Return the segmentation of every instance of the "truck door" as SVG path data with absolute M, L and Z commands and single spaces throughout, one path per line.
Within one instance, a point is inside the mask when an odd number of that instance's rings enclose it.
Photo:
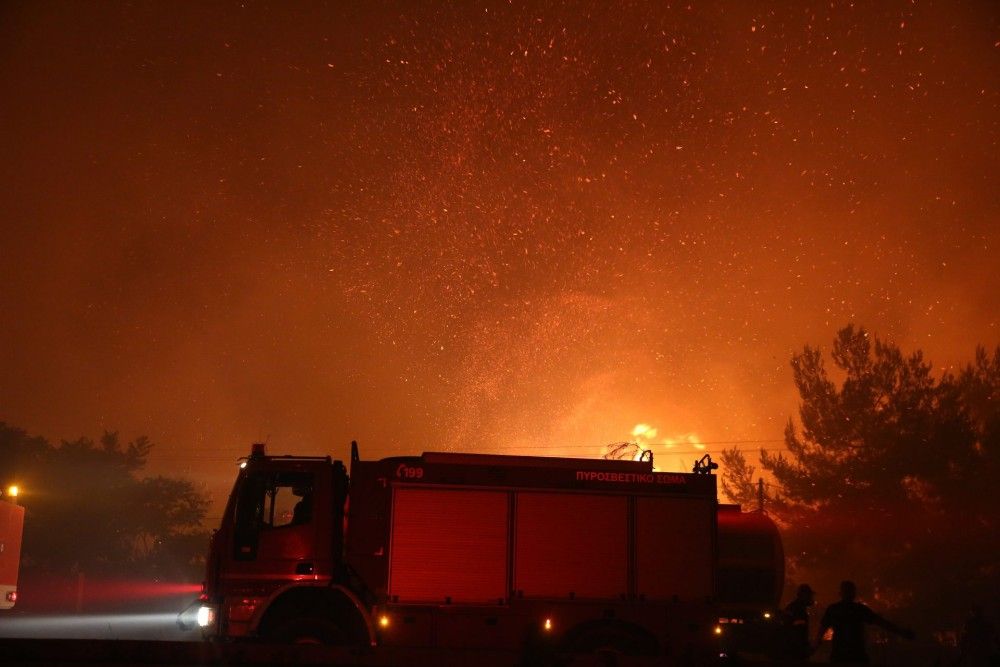
M 324 522 L 329 523 L 330 491 L 327 481 L 328 475 L 321 475 L 316 468 L 281 470 L 258 470 L 249 472 L 240 490 L 235 509 L 234 534 L 232 558 L 244 564 L 239 569 L 249 578 L 261 577 L 270 579 L 319 574 L 318 570 L 328 571 L 330 540 L 321 538 L 330 531 L 321 529 Z

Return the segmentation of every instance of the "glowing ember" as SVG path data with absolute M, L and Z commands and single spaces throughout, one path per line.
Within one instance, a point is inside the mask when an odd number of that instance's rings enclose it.
M 257 438 L 303 454 L 343 454 L 353 438 L 371 459 L 429 448 L 593 456 L 641 422 L 649 427 L 632 435 L 662 453 L 705 448 L 694 436 L 663 437 L 669 427 L 694 432 L 711 442 L 778 440 L 797 403 L 788 362 L 791 352 L 855 321 L 947 367 L 998 341 L 1000 224 L 996 16 L 994 3 L 813 3 L 805 13 L 799 3 L 480 3 L 247 3 L 236 9 L 210 3 L 24 3 L 4 15 L 3 110 L 5 178 L 0 205 L 5 214 L 0 309 L 4 314 L 1 420 L 59 440 L 106 429 L 154 436 L 153 471 L 191 474 L 221 497 L 229 485 L 229 465 Z

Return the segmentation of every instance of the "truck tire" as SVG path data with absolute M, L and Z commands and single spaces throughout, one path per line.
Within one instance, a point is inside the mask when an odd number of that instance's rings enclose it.
M 348 636 L 337 623 L 330 619 L 318 616 L 304 616 L 291 618 L 279 624 L 269 633 L 269 637 L 279 643 L 298 644 L 309 644 L 333 646 L 344 645 L 350 642 Z

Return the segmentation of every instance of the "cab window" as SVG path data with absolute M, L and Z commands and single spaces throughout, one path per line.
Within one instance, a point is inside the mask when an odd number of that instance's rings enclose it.
M 266 488 L 263 521 L 263 527 L 277 528 L 308 523 L 312 520 L 313 484 L 313 473 L 296 472 L 277 472 L 272 475 Z

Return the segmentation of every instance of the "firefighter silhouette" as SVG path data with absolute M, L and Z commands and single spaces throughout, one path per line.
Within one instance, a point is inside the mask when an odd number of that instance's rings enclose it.
M 782 657 L 802 661 L 807 660 L 812 652 L 809 631 L 809 608 L 813 606 L 815 599 L 814 591 L 809 585 L 804 583 L 798 587 L 796 596 L 783 610 L 783 625 L 781 653 Z
M 866 605 L 856 601 L 856 586 L 853 581 L 843 581 L 840 586 L 840 600 L 830 605 L 824 613 L 820 623 L 817 639 L 817 645 L 821 642 L 828 629 L 832 629 L 833 633 L 831 647 L 831 663 L 869 664 L 869 659 L 866 648 L 865 633 L 865 625 L 875 625 L 908 639 L 913 639 L 913 632 L 908 629 L 900 628 L 877 614 Z
M 301 525 L 309 522 L 312 516 L 313 502 L 313 496 L 312 489 L 306 488 L 294 489 L 295 495 L 302 496 L 294 507 L 291 525 Z

